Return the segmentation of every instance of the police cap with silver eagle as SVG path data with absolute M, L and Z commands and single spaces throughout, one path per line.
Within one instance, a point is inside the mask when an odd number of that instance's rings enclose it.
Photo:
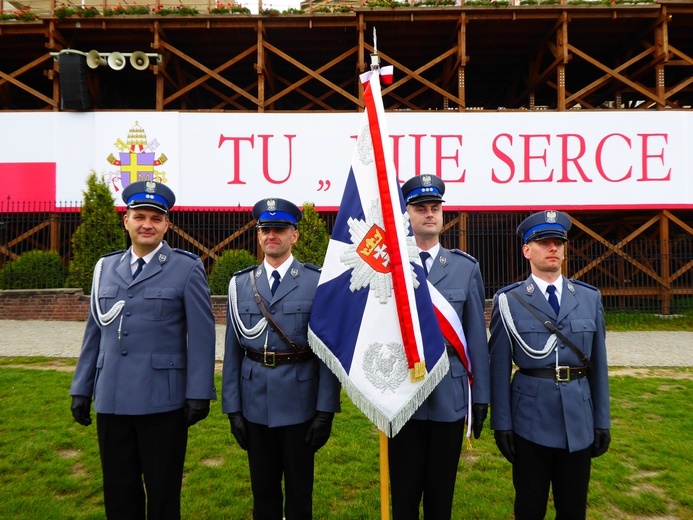
M 414 177 L 405 182 L 402 188 L 403 196 L 406 204 L 415 204 L 425 202 L 444 202 L 442 197 L 445 192 L 445 185 L 441 178 L 434 175 L 427 174 L 423 174 Z
M 534 214 L 526 218 L 517 228 L 517 233 L 522 239 L 525 244 L 531 241 L 542 240 L 548 238 L 558 238 L 567 242 L 567 233 L 572 226 L 571 220 L 565 213 L 555 210 L 545 210 Z
M 155 181 L 146 180 L 144 181 L 139 181 L 129 184 L 123 191 L 122 196 L 123 200 L 128 208 L 132 208 L 149 207 L 160 211 L 166 213 L 174 206 L 176 199 L 175 195 L 171 189 L 166 185 Z
M 278 228 L 291 226 L 297 227 L 302 217 L 302 213 L 298 207 L 289 201 L 281 198 L 269 198 L 258 201 L 253 207 L 252 214 L 257 222 L 256 227 L 260 228 L 267 227 L 274 227 Z

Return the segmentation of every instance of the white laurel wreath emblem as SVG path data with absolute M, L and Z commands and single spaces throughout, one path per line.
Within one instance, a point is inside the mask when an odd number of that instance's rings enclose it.
M 389 390 L 393 394 L 406 378 L 409 371 L 407 362 L 402 344 L 396 342 L 392 342 L 385 344 L 374 342 L 369 345 L 365 352 L 363 362 L 363 370 L 366 377 L 372 385 L 383 393 Z

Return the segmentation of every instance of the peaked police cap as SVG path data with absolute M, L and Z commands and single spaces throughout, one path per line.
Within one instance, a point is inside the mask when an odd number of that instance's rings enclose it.
M 406 204 L 414 204 L 431 201 L 438 202 L 444 202 L 442 197 L 445 192 L 445 185 L 441 178 L 434 175 L 427 174 L 423 174 L 414 177 L 405 182 L 402 188 L 403 196 Z
M 166 213 L 174 206 L 176 199 L 175 194 L 167 185 L 154 181 L 145 180 L 147 181 L 139 181 L 129 184 L 123 191 L 122 196 L 123 200 L 128 208 L 148 207 L 153 208 Z
M 545 210 L 534 214 L 526 218 L 517 228 L 517 233 L 522 239 L 524 244 L 534 240 L 540 240 L 548 238 L 558 238 L 567 242 L 567 233 L 572 226 L 571 220 L 565 213 L 555 210 Z
M 256 226 L 260 228 L 265 227 L 288 227 L 290 226 L 297 227 L 302 217 L 302 213 L 298 207 L 289 201 L 281 198 L 267 198 L 259 201 L 255 204 L 252 210 L 253 216 L 257 222 Z

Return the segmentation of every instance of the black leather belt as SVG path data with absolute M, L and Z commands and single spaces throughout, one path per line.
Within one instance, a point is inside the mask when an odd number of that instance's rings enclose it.
M 309 360 L 314 357 L 313 351 L 308 349 L 296 352 L 284 353 L 285 352 L 263 351 L 257 351 L 249 348 L 245 348 L 246 357 L 261 364 L 266 367 L 273 368 L 279 365 L 297 363 Z
M 519 371 L 523 374 L 534 377 L 538 377 L 552 379 L 557 382 L 567 382 L 587 376 L 588 370 L 586 366 L 580 367 L 558 366 L 554 368 L 530 369 L 520 368 Z

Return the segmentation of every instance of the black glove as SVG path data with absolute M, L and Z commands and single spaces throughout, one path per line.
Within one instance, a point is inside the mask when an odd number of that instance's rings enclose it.
M 611 441 L 610 432 L 608 429 L 594 429 L 594 441 L 592 445 L 591 456 L 592 458 L 598 457 L 604 454 L 608 449 Z
M 331 430 L 334 413 L 330 412 L 322 412 L 318 411 L 312 421 L 309 427 L 304 440 L 307 446 L 308 451 L 314 453 L 318 451 L 321 447 L 325 445 L 329 438 Z
M 71 410 L 74 420 L 84 426 L 88 426 L 93 422 L 90 415 L 91 399 L 92 398 L 84 396 L 72 396 Z
M 208 416 L 210 408 L 210 401 L 201 399 L 185 399 L 184 412 L 187 426 L 189 427 L 204 419 Z
M 475 439 L 479 439 L 483 426 L 484 421 L 487 417 L 488 409 L 488 404 L 476 403 L 472 405 L 472 423 L 473 435 Z
M 245 420 L 240 412 L 235 412 L 233 413 L 229 413 L 228 416 L 230 422 L 231 432 L 235 438 L 240 447 L 244 450 L 248 450 L 248 437 L 246 424 Z
M 494 433 L 495 442 L 499 450 L 508 461 L 513 465 L 515 461 L 514 432 L 511 430 L 496 430 Z

